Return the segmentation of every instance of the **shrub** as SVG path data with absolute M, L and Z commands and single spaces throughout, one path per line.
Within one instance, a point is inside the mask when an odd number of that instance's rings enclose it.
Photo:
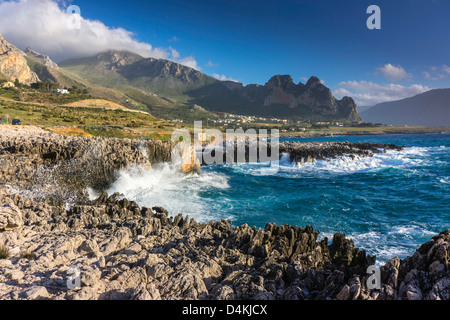
M 10 251 L 8 247 L 4 246 L 0 246 L 0 259 L 5 259 L 9 258 L 10 254 Z

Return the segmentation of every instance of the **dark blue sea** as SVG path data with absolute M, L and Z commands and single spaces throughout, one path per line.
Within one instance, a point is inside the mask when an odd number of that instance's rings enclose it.
M 108 192 L 122 192 L 128 199 L 133 200 L 142 206 L 163 206 L 173 215 L 182 213 L 200 221 L 209 221 L 223 218 L 232 220 L 234 225 L 246 224 L 263 228 L 267 222 L 302 226 L 311 225 L 324 236 L 331 238 L 334 233 L 341 232 L 353 239 L 356 245 L 377 257 L 377 263 L 381 264 L 396 256 L 403 258 L 412 255 L 419 246 L 441 231 L 450 228 L 450 134 L 407 134 L 403 135 L 373 135 L 291 139 L 302 141 L 339 141 L 385 143 L 405 146 L 404 152 L 391 151 L 368 158 L 353 160 L 346 158 L 322 161 L 296 166 L 284 158 L 276 175 L 261 175 L 261 164 L 215 165 L 203 168 L 203 174 L 185 177 L 169 164 L 163 164 L 144 174 L 132 171 L 123 172 Z

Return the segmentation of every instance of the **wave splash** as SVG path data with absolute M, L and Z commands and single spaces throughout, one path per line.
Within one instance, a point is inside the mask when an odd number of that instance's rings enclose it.
M 196 174 L 187 175 L 179 171 L 180 163 L 162 163 L 154 166 L 151 170 L 140 167 L 133 167 L 127 170 L 120 170 L 116 180 L 107 191 L 109 195 L 116 192 L 123 194 L 129 200 L 135 201 L 142 207 L 149 207 L 160 206 L 165 208 L 171 216 L 181 213 L 200 222 L 215 218 L 209 214 L 208 204 L 202 198 L 202 193 L 207 192 L 214 192 L 218 190 L 230 188 L 227 177 L 219 173 L 211 172 L 204 172 L 200 175 Z
M 302 174 L 339 173 L 371 172 L 389 168 L 395 168 L 406 169 L 418 166 L 430 164 L 428 158 L 429 152 L 442 150 L 442 147 L 438 148 L 410 147 L 400 151 L 389 150 L 384 153 L 375 154 L 373 157 L 356 157 L 353 159 L 349 156 L 345 156 L 334 159 L 324 160 L 317 160 L 313 162 L 298 164 L 291 162 L 288 155 L 283 155 L 280 160 L 280 174 L 292 177 L 298 176 Z M 234 173 L 242 173 L 254 175 L 259 175 L 258 168 L 264 164 L 249 163 L 244 164 L 238 164 L 232 165 Z

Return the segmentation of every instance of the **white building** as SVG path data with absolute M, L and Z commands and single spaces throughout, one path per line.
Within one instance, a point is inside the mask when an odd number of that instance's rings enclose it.
M 60 89 L 54 90 L 56 89 L 51 89 L 51 93 L 55 93 L 55 92 L 59 94 L 70 94 L 69 90 L 65 89 Z

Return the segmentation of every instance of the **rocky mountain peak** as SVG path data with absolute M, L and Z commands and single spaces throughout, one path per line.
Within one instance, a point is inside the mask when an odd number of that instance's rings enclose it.
M 279 88 L 285 90 L 291 89 L 291 88 L 295 86 L 294 82 L 291 76 L 289 75 L 274 75 L 266 84 L 266 86 L 270 88 Z
M 138 61 L 144 59 L 143 57 L 137 54 L 124 50 L 107 50 L 97 55 L 97 61 L 100 65 L 102 67 L 109 70 L 112 70 L 120 68 Z
M 323 86 L 323 85 L 320 79 L 314 76 L 313 76 L 307 81 L 306 86 L 310 88 Z
M 34 59 L 48 67 L 55 69 L 57 69 L 59 68 L 57 64 L 51 60 L 51 59 L 48 55 L 42 54 L 28 47 L 27 49 L 26 47 L 25 54 L 28 56 Z
M 185 84 L 191 84 L 200 80 L 201 78 L 207 76 L 190 67 L 165 59 L 150 58 L 146 58 L 124 67 L 119 73 L 121 74 L 129 79 L 135 79 L 141 77 L 154 81 L 157 79 L 164 81 L 168 80 L 170 86 L 173 79 L 180 81 Z

